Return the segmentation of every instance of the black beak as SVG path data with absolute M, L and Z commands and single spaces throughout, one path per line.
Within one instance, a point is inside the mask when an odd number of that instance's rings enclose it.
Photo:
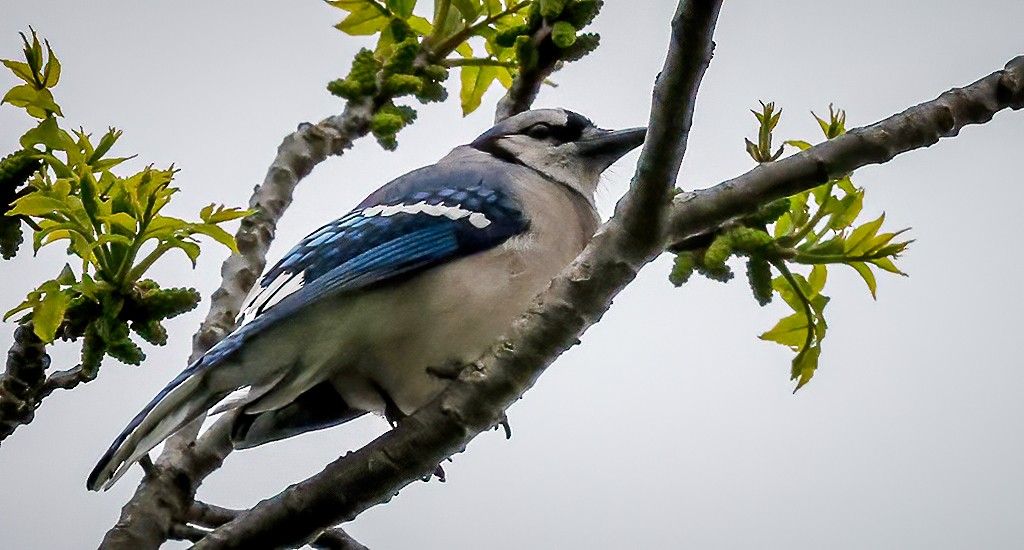
M 630 151 L 641 145 L 645 141 L 646 127 L 627 129 L 610 131 L 598 129 L 596 135 L 584 137 L 576 142 L 581 155 L 593 158 L 604 162 L 606 168 Z

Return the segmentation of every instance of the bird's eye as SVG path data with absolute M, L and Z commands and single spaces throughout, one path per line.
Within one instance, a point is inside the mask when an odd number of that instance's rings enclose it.
M 547 139 L 551 134 L 552 128 L 547 124 L 543 123 L 539 123 L 531 126 L 526 130 L 526 134 L 532 138 L 539 140 Z

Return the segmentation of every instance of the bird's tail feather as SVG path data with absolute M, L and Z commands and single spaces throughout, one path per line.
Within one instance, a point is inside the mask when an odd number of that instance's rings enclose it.
M 224 387 L 224 378 L 219 375 L 216 386 L 210 385 L 209 370 L 198 372 L 191 368 L 186 370 L 173 380 L 136 416 L 116 439 L 100 460 L 88 478 L 87 487 L 91 490 L 107 489 L 126 472 L 128 468 L 153 448 L 187 423 L 197 417 L 233 391 L 237 387 Z M 223 365 L 219 369 L 223 375 Z

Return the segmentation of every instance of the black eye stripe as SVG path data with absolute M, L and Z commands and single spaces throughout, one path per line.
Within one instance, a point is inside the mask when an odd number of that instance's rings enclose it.
M 566 143 L 576 141 L 581 137 L 584 130 L 591 125 L 590 121 L 584 117 L 571 112 L 565 124 L 556 126 L 542 122 L 534 124 L 525 129 L 522 133 L 536 139 L 547 139 L 551 137 L 562 143 Z
M 549 135 L 542 137 L 531 137 L 533 139 L 560 144 L 578 141 L 587 129 L 595 127 L 588 118 L 571 111 L 558 111 L 552 110 L 550 120 L 559 122 L 553 124 L 549 122 L 536 122 L 524 128 L 521 126 L 522 122 L 518 120 L 522 115 L 510 118 L 498 124 L 486 132 L 477 137 L 469 146 L 503 160 L 514 163 L 520 162 L 512 152 L 501 144 L 502 139 L 513 135 L 530 136 L 529 129 L 538 124 L 546 124 L 549 129 Z M 556 116 L 560 112 L 564 117 Z

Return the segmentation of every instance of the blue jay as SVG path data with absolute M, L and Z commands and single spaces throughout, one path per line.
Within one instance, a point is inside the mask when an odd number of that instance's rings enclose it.
M 427 404 L 443 390 L 447 380 L 430 369 L 474 361 L 527 310 L 534 297 L 581 252 L 599 225 L 593 197 L 603 170 L 644 141 L 645 128 L 614 131 L 599 129 L 581 115 L 560 108 L 525 112 L 504 120 L 467 145 L 457 147 L 437 163 L 403 175 L 378 189 L 350 212 L 308 235 L 267 272 L 246 300 L 237 329 L 178 375 L 131 421 L 100 460 L 87 481 L 89 490 L 108 489 L 130 466 L 181 427 L 217 405 L 236 390 L 248 388 L 246 396 L 212 411 L 241 408 L 230 434 L 235 448 L 246 448 L 343 423 L 369 412 L 383 413 L 393 421 Z

